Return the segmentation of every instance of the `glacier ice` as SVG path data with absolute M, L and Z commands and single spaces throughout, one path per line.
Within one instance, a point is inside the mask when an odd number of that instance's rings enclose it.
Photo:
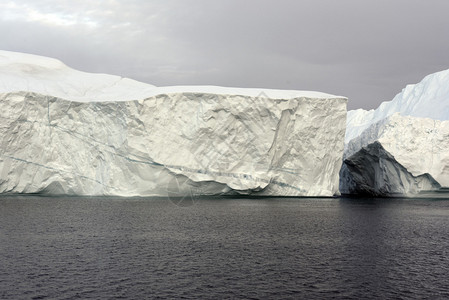
M 340 188 L 342 193 L 365 194 L 371 194 L 381 196 L 403 195 L 412 196 L 424 190 L 432 190 L 449 186 L 449 129 L 449 70 L 428 75 L 419 83 L 415 85 L 409 85 L 391 101 L 382 103 L 378 109 L 369 111 L 361 110 L 348 111 L 348 115 L 343 168 L 342 166 Z M 366 165 L 362 166 L 362 160 Z
M 376 141 L 358 151 L 350 157 L 346 159 L 341 171 L 341 179 L 343 183 L 341 189 L 341 193 L 346 194 L 371 195 L 378 196 L 393 196 L 397 195 L 402 196 L 415 195 L 422 191 L 429 191 L 441 188 L 440 184 L 434 180 L 432 176 L 427 173 L 421 175 L 415 176 L 411 173 L 392 156 L 389 152 L 385 150 L 380 142 Z
M 339 174 L 343 153 L 346 117 L 346 98 L 317 92 L 227 88 L 207 86 L 177 87 L 157 87 L 110 75 L 85 73 L 73 70 L 56 60 L 0 50 L 0 140 L 1 144 L 0 163 L 0 193 L 29 193 L 89 195 L 150 196 L 166 196 L 172 192 L 178 195 L 192 193 L 200 195 L 229 194 L 239 193 L 246 194 L 296 196 L 332 196 L 339 193 Z
M 449 121 L 442 121 L 425 118 L 419 118 L 408 116 L 402 116 L 397 113 L 370 126 L 358 137 L 350 141 L 346 146 L 344 163 L 341 173 L 341 192 L 347 194 L 370 194 L 380 196 L 388 196 L 399 195 L 412 196 L 424 191 L 439 189 L 442 186 L 449 186 L 449 131 Z
M 390 101 L 383 102 L 376 110 L 366 110 L 360 109 L 348 111 L 347 118 L 347 128 L 345 142 L 346 143 L 360 135 L 366 129 L 371 125 L 395 113 L 400 113 L 401 115 L 425 118 L 430 118 L 438 120 L 449 120 L 449 69 L 426 76 L 420 83 L 408 85 Z

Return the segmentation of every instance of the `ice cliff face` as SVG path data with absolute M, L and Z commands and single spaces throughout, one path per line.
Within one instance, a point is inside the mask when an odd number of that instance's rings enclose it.
M 415 176 L 396 160 L 389 152 L 385 150 L 380 142 L 375 141 L 346 159 L 341 171 L 342 177 L 344 181 L 341 192 L 345 194 L 372 195 L 376 196 L 413 195 L 425 190 L 427 191 L 437 189 L 441 187 L 430 175 L 426 173 L 422 175 Z
M 425 118 L 419 118 L 401 115 L 397 113 L 370 126 L 358 137 L 350 141 L 346 146 L 344 165 L 341 174 L 341 192 L 349 194 L 370 194 L 380 196 L 402 195 L 411 196 L 425 190 L 432 190 L 437 189 L 441 186 L 449 186 L 449 136 L 449 121 L 441 121 Z
M 423 81 L 415 85 L 409 85 L 390 102 L 386 102 L 374 111 L 357 110 L 348 112 L 345 152 L 345 160 L 341 173 L 341 181 L 340 188 L 343 193 L 362 194 L 371 194 L 381 196 L 403 195 L 412 196 L 424 190 L 438 189 L 440 185 L 445 187 L 449 186 L 449 133 L 449 121 L 441 121 L 449 119 L 449 70 L 427 76 Z M 365 163 L 362 167 L 361 161 Z
M 313 92 L 223 88 L 219 87 L 170 87 L 160 88 L 109 75 L 88 74 L 72 70 L 57 61 L 31 56 L 0 51 L 0 104 L 0 193 L 33 193 L 91 195 L 158 196 L 196 194 L 200 195 L 246 193 L 265 195 L 328 196 L 338 194 L 339 174 L 343 152 L 346 116 L 346 98 Z M 14 72 L 10 70 L 11 64 L 15 66 Z

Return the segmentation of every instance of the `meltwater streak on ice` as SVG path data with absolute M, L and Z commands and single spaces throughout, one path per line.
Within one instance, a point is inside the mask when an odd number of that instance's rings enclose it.
M 56 60 L 23 54 L 0 51 L 0 73 L 1 91 L 0 133 L 2 145 L 0 193 L 26 193 L 135 196 L 166 195 L 174 178 L 187 182 L 207 194 L 252 193 L 267 195 L 332 196 L 338 193 L 338 173 L 341 163 L 346 116 L 346 98 L 316 92 L 229 88 L 204 86 L 160 88 L 111 75 L 85 73 L 73 70 Z M 189 193 L 191 188 L 188 184 L 183 192 Z

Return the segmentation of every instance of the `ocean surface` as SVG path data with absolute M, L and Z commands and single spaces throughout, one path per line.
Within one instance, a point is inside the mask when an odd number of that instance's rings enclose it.
M 449 299 L 449 199 L 365 199 L 222 198 L 196 199 L 187 205 L 165 198 L 96 198 L 74 197 L 5 196 L 0 198 L 0 299 L 202 299 Z

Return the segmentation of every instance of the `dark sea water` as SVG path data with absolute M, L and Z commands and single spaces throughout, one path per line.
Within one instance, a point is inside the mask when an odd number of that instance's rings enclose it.
M 153 299 L 157 298 L 214 299 L 430 299 L 449 299 L 449 200 L 414 199 L 282 199 L 278 198 L 252 199 L 199 199 L 191 206 L 181 208 L 168 199 L 74 198 L 16 197 L 0 197 L 0 299 Z

